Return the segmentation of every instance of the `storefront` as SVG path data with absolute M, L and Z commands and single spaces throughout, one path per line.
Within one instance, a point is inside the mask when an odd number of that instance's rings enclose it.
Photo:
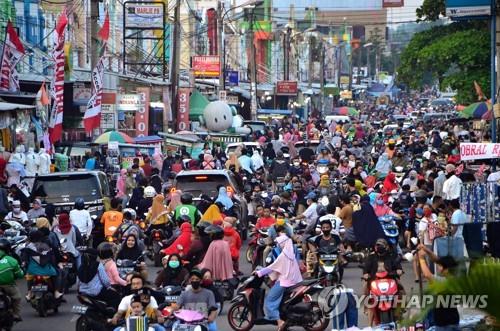
M 27 105 L 3 102 L 0 102 L 0 135 L 1 145 L 7 150 L 13 150 L 17 144 L 24 144 L 28 146 L 34 146 L 35 140 L 34 134 L 30 132 L 31 112 L 36 107 Z

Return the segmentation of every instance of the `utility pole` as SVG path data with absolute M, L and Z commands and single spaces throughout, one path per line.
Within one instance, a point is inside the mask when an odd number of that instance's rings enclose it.
M 308 37 L 309 45 L 309 49 L 308 56 L 309 54 L 308 63 L 308 88 L 310 89 L 312 88 L 313 76 L 314 67 L 313 66 L 313 47 L 312 49 L 313 43 L 313 38 L 312 33 L 309 33 L 309 39 Z
M 99 28 L 98 20 L 99 16 L 99 0 L 91 0 L 90 6 L 91 32 L 91 58 L 90 56 L 91 64 L 91 72 L 97 64 L 98 58 L 99 47 L 95 46 L 99 44 L 98 40 L 97 35 Z
M 219 0 L 217 4 L 217 27 L 218 31 L 217 36 L 217 50 L 219 57 L 220 64 L 219 79 L 219 92 L 225 90 L 225 59 L 223 49 L 223 33 L 222 6 L 222 2 L 223 1 Z
M 321 115 L 323 115 L 323 111 L 324 93 L 324 83 L 325 79 L 324 74 L 325 68 L 325 46 L 323 42 L 321 42 L 320 45 L 321 48 L 320 53 L 320 82 L 319 103 L 319 111 Z
M 338 72 L 337 77 L 337 86 L 340 92 L 341 86 L 341 80 L 342 62 L 342 44 L 339 44 L 338 47 L 338 55 L 337 68 Z
M 179 82 L 179 75 L 180 53 L 180 10 L 181 2 L 180 0 L 176 0 L 176 5 L 174 15 L 174 29 L 173 44 L 172 51 L 173 49 L 172 62 L 172 67 L 170 79 L 171 83 L 171 91 L 172 99 L 171 97 L 172 109 L 172 117 L 174 125 L 174 128 L 176 128 L 177 122 L 177 117 L 178 105 L 177 94 Z
M 251 43 L 250 45 L 252 50 L 251 63 L 252 74 L 251 81 L 251 116 L 252 120 L 257 120 L 257 108 L 258 104 L 257 97 L 257 88 L 258 84 L 257 80 L 256 57 L 256 46 L 254 40 L 254 7 L 251 11 L 250 28 L 250 35 Z

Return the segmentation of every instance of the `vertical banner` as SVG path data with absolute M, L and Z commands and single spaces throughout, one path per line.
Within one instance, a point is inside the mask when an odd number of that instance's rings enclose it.
M 51 86 L 51 96 L 54 100 L 50 118 L 49 127 L 50 142 L 53 144 L 61 139 L 62 133 L 62 128 L 64 104 L 64 78 L 65 70 L 64 35 L 64 31 L 68 21 L 65 11 L 58 17 L 58 19 L 54 33 L 53 48 L 52 52 L 54 61 L 54 73 Z
M 149 135 L 149 117 L 150 95 L 150 89 L 146 87 L 139 87 L 136 89 L 139 96 L 140 103 L 139 104 L 138 109 L 135 115 L 135 119 L 136 137 L 141 137 Z
M 177 124 L 177 131 L 189 130 L 189 104 L 190 90 L 187 88 L 178 88 L 178 101 Z
M 5 41 L 3 49 L 1 65 L 0 90 L 14 92 L 19 91 L 18 73 L 15 67 L 25 54 L 25 50 L 15 30 L 11 21 L 9 20 L 7 24 Z
M 92 77 L 93 93 L 87 105 L 87 108 L 84 115 L 84 125 L 86 133 L 91 133 L 94 128 L 99 128 L 101 119 L 102 92 L 103 87 L 104 65 L 104 55 L 99 60 L 96 66 L 92 72 Z
M 216 9 L 212 8 L 207 10 L 206 14 L 207 18 L 207 34 L 209 45 L 209 55 L 217 55 L 218 53 L 218 43 L 217 36 L 218 32 L 217 21 L 217 14 Z

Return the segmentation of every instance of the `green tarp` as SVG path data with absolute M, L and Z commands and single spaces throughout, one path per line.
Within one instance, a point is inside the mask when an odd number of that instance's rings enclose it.
M 190 121 L 199 121 L 199 117 L 203 115 L 203 111 L 208 104 L 209 102 L 207 98 L 197 90 L 194 90 L 191 95 L 189 105 L 190 113 L 189 117 Z

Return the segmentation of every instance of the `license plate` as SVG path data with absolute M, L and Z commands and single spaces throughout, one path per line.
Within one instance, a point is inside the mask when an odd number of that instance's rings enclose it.
M 120 268 L 118 269 L 120 273 L 128 273 L 126 274 L 133 272 L 134 270 L 134 268 Z
M 63 263 L 63 268 L 67 268 L 68 269 L 73 268 L 73 263 Z
M 219 288 L 228 289 L 229 289 L 230 286 L 229 283 L 225 282 L 220 282 L 216 281 L 215 283 L 214 281 L 214 286 Z
M 74 305 L 71 310 L 72 313 L 81 314 L 85 314 L 88 309 L 88 307 L 86 306 L 78 305 Z
M 322 255 L 321 254 L 320 259 L 325 260 L 333 260 L 337 259 L 337 255 L 335 254 L 324 254 L 326 255 Z
M 31 291 L 34 292 L 46 292 L 48 290 L 48 286 L 46 285 L 34 285 L 33 287 L 32 285 Z
M 179 296 L 165 296 L 165 301 L 168 302 L 177 302 L 179 300 Z

